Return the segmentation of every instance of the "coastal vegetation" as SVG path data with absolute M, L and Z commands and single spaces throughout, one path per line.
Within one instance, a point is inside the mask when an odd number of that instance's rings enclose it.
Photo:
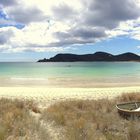
M 115 105 L 119 102 L 138 101 L 140 100 L 140 94 L 133 93 L 131 94 L 125 94 L 120 97 L 110 100 L 106 99 L 94 100 L 78 100 L 60 102 L 55 104 L 51 106 L 43 112 L 43 116 L 42 114 L 43 119 L 49 119 L 50 121 L 54 121 L 56 125 L 63 128 L 65 131 L 63 132 L 67 140 L 120 140 L 140 140 L 140 121 L 138 120 L 126 120 L 120 117 L 116 109 Z
M 50 136 L 51 131 L 47 129 L 55 130 L 53 132 L 54 136 L 55 131 L 59 129 L 59 135 L 58 139 L 65 140 L 107 140 L 140 140 L 140 120 L 127 120 L 120 117 L 115 106 L 116 104 L 121 102 L 136 101 L 140 101 L 140 93 L 133 93 L 131 94 L 125 94 L 119 97 L 112 99 L 87 100 L 69 100 L 58 102 L 49 106 L 45 108 L 38 108 L 38 105 L 32 101 L 22 100 L 4 99 L 0 99 L 0 111 L 1 109 L 0 118 L 0 140 L 33 140 L 31 139 L 38 140 L 54 140 L 53 135 Z M 53 124 L 48 126 L 45 124 Z
M 31 112 L 35 112 L 38 113 L 39 111 L 35 103 L 31 101 L 26 101 L 7 99 L 0 99 L 0 140 L 38 140 L 42 138 L 42 134 L 41 130 L 40 123 L 34 120 L 32 114 L 31 116 Z

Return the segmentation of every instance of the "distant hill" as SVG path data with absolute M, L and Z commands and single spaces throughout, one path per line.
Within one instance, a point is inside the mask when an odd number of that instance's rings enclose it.
M 88 61 L 86 62 L 91 61 L 139 61 L 140 63 L 140 56 L 133 53 L 125 53 L 118 55 L 114 55 L 104 52 L 97 52 L 93 54 L 90 54 L 79 55 L 75 54 L 58 54 L 55 56 L 49 59 L 43 58 L 45 59 L 39 60 L 37 61 L 40 62 L 71 62 L 86 61 L 84 62 Z

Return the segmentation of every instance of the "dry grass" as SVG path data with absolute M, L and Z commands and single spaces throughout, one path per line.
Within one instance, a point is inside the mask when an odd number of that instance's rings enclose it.
M 52 129 L 57 130 L 53 127 L 60 128 L 60 137 L 62 134 L 61 140 L 140 140 L 140 121 L 131 121 L 123 119 L 119 116 L 115 107 L 116 103 L 132 101 L 140 101 L 140 94 L 134 93 L 130 94 L 125 94 L 115 99 L 111 100 L 106 99 L 94 100 L 69 100 L 57 103 L 44 110 L 40 111 L 35 103 L 31 101 L 27 101 L 4 99 L 0 99 L 0 140 L 53 140 L 53 136 L 51 139 L 46 127 L 41 125 L 42 119 L 45 125 L 49 122 L 54 122 Z M 41 118 L 36 120 L 33 115 L 37 115 L 35 114 L 39 114 Z
M 119 102 L 123 102 L 136 101 L 140 101 L 140 93 L 131 93 L 129 94 L 124 94 L 121 96 L 117 98 L 119 99 L 115 99 Z
M 115 107 L 116 103 L 118 102 L 139 101 L 140 101 L 140 94 L 134 93 L 130 94 L 125 94 L 113 100 L 104 99 L 100 100 L 84 100 L 66 101 L 58 103 L 55 104 L 51 106 L 43 112 L 42 119 L 48 121 L 48 120 L 53 121 L 54 121 L 56 125 L 61 127 L 66 131 L 61 135 L 65 135 L 66 139 L 69 140 L 140 140 L 140 121 L 133 121 L 125 120 L 119 116 Z
M 40 129 L 40 124 L 34 120 L 33 116 L 31 116 L 30 112 L 32 111 L 36 112 L 40 112 L 39 111 L 36 106 L 32 101 L 24 101 L 5 99 L 0 99 L 0 140 L 21 140 L 19 139 L 26 140 L 40 140 L 38 139 L 44 140 L 40 137 L 42 137 L 42 135 L 39 129 Z

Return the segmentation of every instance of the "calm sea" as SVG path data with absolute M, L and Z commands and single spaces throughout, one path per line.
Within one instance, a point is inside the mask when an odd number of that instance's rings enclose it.
M 8 83 L 8 86 L 17 85 L 43 85 L 48 86 L 46 85 L 53 86 L 75 86 L 90 87 L 110 85 L 132 85 L 132 86 L 136 85 L 140 85 L 140 63 L 138 62 L 65 62 L 59 63 L 0 63 L 0 86 L 6 86 Z

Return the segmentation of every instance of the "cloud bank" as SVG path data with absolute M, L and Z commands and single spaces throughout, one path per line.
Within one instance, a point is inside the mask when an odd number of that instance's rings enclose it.
M 68 49 L 72 49 L 72 47 L 78 45 L 93 44 L 100 41 L 111 38 L 119 36 L 127 36 L 134 39 L 140 40 L 140 4 L 139 0 L 101 0 L 73 0 L 69 1 L 63 0 L 52 0 L 49 2 L 45 0 L 36 1 L 32 0 L 20 0 L 22 1 L 14 0 L 0 0 L 0 52 L 12 52 L 33 51 L 37 52 L 52 51 L 62 51 Z

